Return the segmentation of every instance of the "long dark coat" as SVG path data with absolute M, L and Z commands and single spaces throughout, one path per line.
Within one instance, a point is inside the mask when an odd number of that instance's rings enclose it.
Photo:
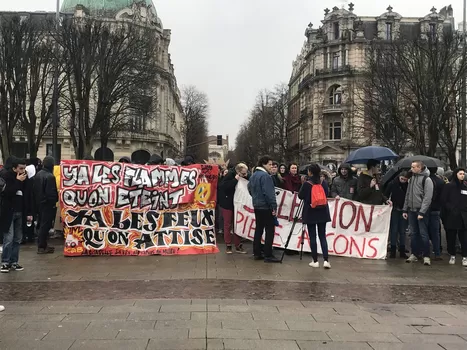
M 448 230 L 460 230 L 467 229 L 467 187 L 465 183 L 466 182 L 460 183 L 457 178 L 457 174 L 453 174 L 453 180 L 444 186 L 441 199 L 442 206 L 441 215 L 445 229 Z

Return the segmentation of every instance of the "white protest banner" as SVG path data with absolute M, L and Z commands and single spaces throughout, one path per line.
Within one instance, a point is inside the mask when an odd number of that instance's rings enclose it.
M 367 205 L 341 198 L 337 200 L 333 199 L 328 200 L 331 218 L 331 222 L 327 223 L 326 232 L 329 254 L 349 257 L 373 259 L 386 259 L 391 211 L 391 206 L 383 206 Z M 275 229 L 274 247 L 284 248 L 295 217 L 301 218 L 300 201 L 295 193 L 276 188 L 276 198 L 278 206 L 277 215 L 279 224 Z M 253 240 L 255 228 L 255 217 L 251 197 L 247 189 L 248 180 L 240 179 L 237 185 L 234 198 L 235 212 L 235 233 L 242 237 Z M 304 243 L 303 251 L 310 252 L 310 247 L 308 231 L 306 225 L 302 225 L 301 220 L 296 223 L 287 249 L 299 251 L 301 247 L 302 235 Z M 319 252 L 322 252 L 317 238 Z

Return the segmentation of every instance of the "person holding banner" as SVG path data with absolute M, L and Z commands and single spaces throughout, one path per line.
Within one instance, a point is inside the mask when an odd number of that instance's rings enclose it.
M 226 246 L 226 254 L 232 254 L 232 234 L 236 252 L 240 254 L 244 254 L 247 252 L 242 248 L 241 239 L 237 234 L 230 232 L 233 226 L 234 210 L 234 195 L 236 186 L 240 178 L 247 178 L 248 174 L 248 166 L 240 162 L 235 168 L 235 171 L 228 172 L 220 184 L 220 189 L 218 198 L 219 206 L 220 206 L 223 220 L 224 239 Z
M 270 175 L 272 166 L 273 159 L 268 156 L 262 156 L 259 160 L 255 171 L 251 177 L 248 186 L 248 190 L 252 198 L 255 215 L 256 225 L 254 236 L 254 242 L 253 247 L 255 260 L 263 260 L 268 263 L 279 263 L 282 261 L 273 255 L 272 249 L 274 238 L 276 214 L 277 210 L 277 204 L 274 184 Z M 261 243 L 264 230 L 265 231 L 264 248 L 264 257 L 261 251 Z
M 319 185 L 324 190 L 325 198 L 329 196 L 329 188 L 328 183 L 320 179 L 321 171 L 320 165 L 315 164 L 309 165 L 308 172 L 309 180 L 303 183 L 298 195 L 299 198 L 304 201 L 302 216 L 302 222 L 307 225 L 310 242 L 310 247 L 313 261 L 308 265 L 311 267 L 317 268 L 319 267 L 317 246 L 316 237 L 318 235 L 320 242 L 324 263 L 323 265 L 325 269 L 330 269 L 331 265 L 328 259 L 328 248 L 326 236 L 326 224 L 331 221 L 329 206 L 327 204 L 317 206 L 313 205 L 312 193 L 315 185 L 317 190 Z

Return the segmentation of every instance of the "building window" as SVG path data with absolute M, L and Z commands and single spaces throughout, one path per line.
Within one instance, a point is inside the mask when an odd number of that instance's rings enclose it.
M 436 24 L 434 23 L 430 23 L 429 26 L 429 34 L 431 39 L 435 39 L 436 35 Z
M 342 97 L 342 93 L 339 88 L 339 87 L 336 86 L 331 89 L 329 96 L 329 105 L 335 106 L 340 105 L 341 105 Z
M 334 21 L 333 26 L 334 39 L 337 40 L 340 38 L 340 34 L 339 23 Z
M 334 70 L 338 70 L 339 66 L 339 55 L 335 54 L 333 57 L 333 64 L 332 69 Z
M 386 23 L 386 40 L 392 40 L 393 24 L 391 23 Z
M 57 144 L 57 153 L 58 159 L 55 159 L 56 166 L 57 165 L 59 165 L 61 160 L 61 144 Z M 53 156 L 53 145 L 51 144 L 46 144 L 46 156 Z
M 329 125 L 329 140 L 341 140 L 341 122 L 330 122 Z

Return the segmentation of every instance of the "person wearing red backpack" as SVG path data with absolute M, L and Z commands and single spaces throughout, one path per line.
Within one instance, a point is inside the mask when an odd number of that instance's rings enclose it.
M 327 181 L 320 179 L 321 168 L 318 164 L 313 164 L 308 167 L 308 181 L 304 182 L 299 192 L 298 196 L 303 202 L 302 222 L 307 225 L 308 232 L 310 240 L 310 246 L 313 261 L 308 265 L 315 268 L 319 267 L 317 247 L 316 236 L 319 238 L 324 262 L 324 268 L 328 269 L 332 268 L 328 257 L 328 247 L 326 237 L 326 224 L 331 221 L 327 198 L 329 194 L 329 187 Z

